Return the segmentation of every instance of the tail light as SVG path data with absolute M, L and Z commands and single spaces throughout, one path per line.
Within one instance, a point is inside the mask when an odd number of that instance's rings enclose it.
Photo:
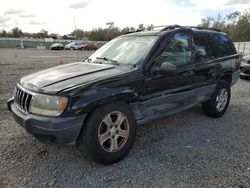
M 235 66 L 235 67 L 238 71 L 240 68 L 241 60 L 240 56 L 238 56 Z

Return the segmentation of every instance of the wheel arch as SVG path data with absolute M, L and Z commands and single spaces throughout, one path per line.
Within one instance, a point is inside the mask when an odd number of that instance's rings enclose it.
M 230 86 L 232 82 L 232 73 L 231 72 L 228 72 L 224 73 L 221 77 L 220 75 L 219 80 L 221 80 L 226 81 Z
M 130 108 L 132 113 L 135 115 L 132 108 L 131 108 L 129 104 L 131 101 L 131 99 L 134 99 L 138 96 L 133 92 L 135 91 L 128 90 L 125 92 L 126 91 L 119 93 L 113 93 L 113 94 L 106 97 L 101 97 L 97 99 L 95 99 L 95 102 L 91 102 L 84 107 L 82 108 L 84 109 L 82 113 L 87 113 L 86 117 L 82 123 L 82 126 L 81 131 L 80 131 L 76 142 L 77 142 L 78 145 L 79 139 L 80 137 L 85 128 L 85 126 L 89 118 L 96 108 L 98 108 L 98 107 L 112 103 L 121 102 L 125 104 Z

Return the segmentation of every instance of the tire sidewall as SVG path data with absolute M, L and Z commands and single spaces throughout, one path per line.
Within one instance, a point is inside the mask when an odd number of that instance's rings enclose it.
M 213 109 L 215 113 L 218 117 L 222 116 L 226 111 L 229 105 L 231 97 L 231 91 L 230 86 L 227 82 L 223 81 L 219 81 L 216 87 L 216 89 L 211 98 L 212 98 L 212 105 L 214 109 Z M 228 94 L 227 102 L 226 105 L 222 111 L 218 111 L 216 107 L 216 100 L 217 96 L 219 93 L 223 88 L 227 90 Z
M 84 136 L 84 143 L 88 153 L 98 162 L 104 164 L 111 164 L 117 162 L 127 155 L 129 152 L 134 142 L 136 133 L 137 126 L 136 121 L 133 114 L 126 103 L 120 102 L 114 102 L 109 104 L 101 106 L 94 110 L 94 112 L 92 113 L 87 121 L 86 127 L 83 132 Z M 98 134 L 100 124 L 103 119 L 108 113 L 112 112 L 113 111 L 119 111 L 123 113 L 128 119 L 129 123 L 129 135 L 127 140 L 124 146 L 119 151 L 110 153 L 104 150 L 99 143 Z

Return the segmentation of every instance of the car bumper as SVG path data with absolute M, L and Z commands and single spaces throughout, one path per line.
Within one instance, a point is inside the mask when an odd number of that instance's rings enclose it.
M 248 66 L 241 66 L 240 69 L 241 73 L 240 71 L 240 75 L 250 77 L 250 65 Z
M 41 141 L 45 143 L 51 144 L 54 143 L 65 145 L 74 145 L 76 144 L 83 125 L 83 123 L 86 117 L 86 114 L 81 116 L 71 117 L 46 117 L 30 114 L 27 115 L 22 113 L 21 111 L 17 109 L 12 98 L 7 102 L 9 110 L 11 111 L 16 122 L 26 129 L 26 130 L 37 138 Z
M 240 71 L 237 71 L 232 74 L 232 79 L 231 86 L 235 84 L 239 78 L 240 74 Z

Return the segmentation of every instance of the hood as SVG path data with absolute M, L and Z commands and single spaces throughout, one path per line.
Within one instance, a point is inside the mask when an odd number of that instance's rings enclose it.
M 67 64 L 44 70 L 21 78 L 20 83 L 23 87 L 27 89 L 32 91 L 36 91 L 44 93 L 56 93 L 62 90 L 78 85 L 83 84 L 100 79 L 114 75 L 119 74 L 124 72 L 124 70 L 117 67 L 117 66 L 105 64 L 93 64 L 81 62 L 77 62 L 75 63 Z

